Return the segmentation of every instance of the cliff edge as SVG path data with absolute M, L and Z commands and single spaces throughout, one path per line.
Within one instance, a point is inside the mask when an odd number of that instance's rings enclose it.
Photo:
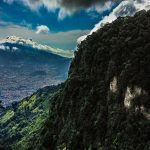
M 112 23 L 106 25 L 90 36 L 78 46 L 78 49 L 75 53 L 75 57 L 71 65 L 68 78 L 63 89 L 55 95 L 52 101 L 49 114 L 49 118 L 44 128 L 40 133 L 40 137 L 35 140 L 32 145 L 32 148 L 36 149 L 65 150 L 146 150 L 150 149 L 150 12 L 142 11 L 137 13 L 134 17 L 128 17 L 122 18 L 120 17 Z

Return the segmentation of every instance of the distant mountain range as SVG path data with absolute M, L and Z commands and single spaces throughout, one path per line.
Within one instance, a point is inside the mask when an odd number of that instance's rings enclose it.
M 63 81 L 67 78 L 67 73 L 70 63 L 71 59 L 73 56 L 73 51 L 65 50 L 54 48 L 44 45 L 39 44 L 35 42 L 31 39 L 27 40 L 19 37 L 14 36 L 10 36 L 5 39 L 1 40 L 0 41 L 0 97 L 0 101 L 4 101 L 3 102 L 4 105 L 8 105 L 13 101 L 18 101 L 27 96 L 28 96 L 38 89 L 45 86 L 54 84 L 54 85 L 59 83 Z
M 14 36 L 9 36 L 5 39 L 0 40 L 0 49 L 3 50 L 11 50 L 13 52 L 19 50 L 21 46 L 28 48 L 26 47 L 31 48 L 41 51 L 43 51 L 58 55 L 63 57 L 72 58 L 73 56 L 73 51 L 69 50 L 65 50 L 57 48 L 54 48 L 47 45 L 37 44 L 39 43 L 35 42 L 31 39 L 24 39 L 20 37 Z

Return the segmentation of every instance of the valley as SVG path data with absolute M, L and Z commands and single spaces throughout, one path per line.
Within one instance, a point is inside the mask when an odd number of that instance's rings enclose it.
M 2 46 L 0 48 L 0 102 L 1 100 L 4 107 L 9 106 L 12 102 L 17 101 L 19 101 L 25 97 L 27 97 L 40 88 L 51 85 L 56 85 L 62 82 L 67 78 L 67 74 L 69 67 L 71 59 L 67 57 L 58 55 L 44 50 L 40 50 L 31 46 L 32 44 L 30 46 L 25 44 L 18 44 L 18 41 L 14 41 L 16 37 L 10 37 L 11 40 L 3 42 Z M 12 40 L 15 43 L 11 43 Z

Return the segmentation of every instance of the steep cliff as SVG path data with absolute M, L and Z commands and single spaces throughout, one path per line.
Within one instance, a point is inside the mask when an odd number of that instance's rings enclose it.
M 44 128 L 41 132 L 40 138 L 37 138 L 32 144 L 32 149 L 69 150 L 146 150 L 150 149 L 150 70 L 150 12 L 142 11 L 137 13 L 134 17 L 119 18 L 112 23 L 106 25 L 95 33 L 90 36 L 78 46 L 78 49 L 75 53 L 75 57 L 71 65 L 68 78 L 63 89 L 58 93 L 55 96 L 52 101 L 49 114 L 49 118 Z
M 5 138 L 5 142 L 8 143 L 7 139 L 10 139 L 11 132 L 13 128 L 21 133 L 22 137 L 19 138 L 17 142 L 13 143 L 13 149 L 44 150 L 150 150 L 150 12 L 142 11 L 137 13 L 134 17 L 119 18 L 112 23 L 106 25 L 90 36 L 78 46 L 78 49 L 75 53 L 75 57 L 72 62 L 67 80 L 61 90 L 60 90 L 52 96 L 48 90 L 43 96 L 37 92 L 36 97 L 32 97 L 20 103 L 23 111 L 18 110 L 14 112 L 12 117 L 7 120 L 5 118 L 1 122 L 6 120 L 8 126 L 12 127 L 12 129 L 8 128 L 7 133 Z M 47 102 L 51 101 L 49 113 L 50 114 L 44 113 L 44 122 L 46 118 L 45 114 L 49 116 L 46 123 L 39 123 L 36 119 L 32 120 L 29 118 L 26 126 L 22 128 L 14 127 L 16 120 L 20 123 L 27 117 L 28 118 L 27 112 L 32 116 L 34 110 L 37 120 L 40 119 L 37 107 L 38 105 L 33 105 L 29 112 L 28 109 L 34 100 L 40 104 L 44 98 L 44 106 L 45 106 L 42 112 L 47 112 L 49 106 Z M 17 119 L 12 119 L 17 112 L 23 114 Z M 0 132 L 5 132 L 6 128 L 4 129 Z

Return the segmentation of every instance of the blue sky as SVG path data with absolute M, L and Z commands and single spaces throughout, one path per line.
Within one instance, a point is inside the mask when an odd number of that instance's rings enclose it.
M 74 14 L 72 15 L 74 16 L 64 18 L 63 20 L 59 20 L 57 17 L 58 12 L 56 9 L 56 12 L 48 12 L 48 10 L 46 8 L 42 7 L 38 11 L 33 11 L 29 8 L 20 4 L 16 3 L 16 2 L 10 5 L 1 1 L 0 2 L 0 6 L 1 14 L 0 19 L 4 21 L 7 21 L 15 23 L 13 24 L 25 25 L 24 22 L 27 25 L 32 25 L 33 30 L 36 26 L 41 24 L 44 25 L 48 26 L 50 28 L 51 32 L 68 31 L 70 30 L 81 29 L 81 30 L 90 29 L 94 26 L 93 25 L 99 21 L 101 16 L 98 13 L 94 12 L 93 11 L 93 16 L 89 16 L 85 11 L 81 11 Z
M 132 15 L 137 11 L 141 9 L 147 9 L 149 5 L 149 0 L 145 0 L 141 1 L 137 0 L 124 0 L 122 1 L 118 0 L 114 1 L 106 0 L 68 0 L 51 0 L 0 0 L 0 39 L 5 38 L 8 36 L 14 35 L 19 36 L 25 38 L 31 38 L 36 41 L 42 44 L 46 44 L 55 47 L 66 49 L 74 49 L 77 43 L 76 42 L 78 38 L 84 35 L 89 33 L 93 28 L 96 29 L 100 27 L 102 23 L 110 22 L 114 20 L 119 16 Z
M 5 38 L 5 36 L 9 36 L 9 34 L 17 35 L 22 37 L 25 38 L 32 38 L 38 42 L 65 49 L 74 49 L 76 45 L 76 42 L 77 38 L 83 35 L 88 33 L 94 26 L 97 23 L 103 18 L 101 17 L 108 15 L 111 10 L 112 6 L 105 9 L 101 12 L 96 11 L 94 8 L 88 7 L 90 8 L 85 8 L 83 7 L 77 10 L 73 11 L 68 9 L 65 15 L 61 18 L 58 16 L 60 12 L 61 8 L 61 6 L 55 7 L 53 10 L 53 6 L 49 8 L 45 5 L 36 6 L 36 4 L 28 4 L 24 1 L 31 1 L 29 0 L 1 0 L 0 3 L 0 27 L 1 31 L 2 29 L 6 31 L 7 32 L 5 33 L 0 33 L 0 38 Z M 46 26 L 49 30 L 47 34 L 38 34 L 32 36 L 32 34 L 27 34 L 31 36 L 29 37 L 25 34 L 24 35 L 25 30 L 32 32 L 36 32 L 38 26 L 42 25 Z M 61 42 L 55 42 L 57 39 L 57 34 L 59 37 L 61 33 L 62 38 L 67 36 L 68 34 L 68 39 L 64 40 L 58 40 Z M 50 38 L 54 35 L 56 39 Z M 8 30 L 10 31 L 8 33 L 7 30 Z M 64 10 L 67 8 L 63 9 Z

